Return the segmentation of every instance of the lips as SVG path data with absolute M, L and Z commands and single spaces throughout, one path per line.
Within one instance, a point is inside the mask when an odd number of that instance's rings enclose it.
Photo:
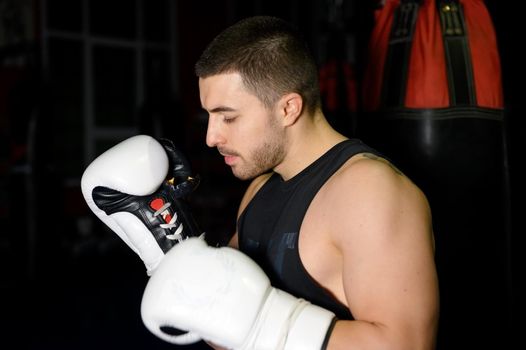
M 231 155 L 224 155 L 224 160 L 227 165 L 231 166 L 235 163 L 235 159 L 238 157 Z
M 233 153 L 234 152 L 230 152 L 223 150 L 219 149 L 219 153 L 224 157 L 224 160 L 227 165 L 232 166 L 235 162 L 238 157 L 238 156 Z

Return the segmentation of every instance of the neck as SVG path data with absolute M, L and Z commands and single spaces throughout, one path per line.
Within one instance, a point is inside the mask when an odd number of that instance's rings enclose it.
M 307 115 L 302 115 L 295 124 L 290 126 L 286 131 L 287 143 L 287 153 L 284 161 L 273 170 L 280 174 L 283 179 L 287 180 L 293 177 L 337 144 L 347 139 L 347 137 L 339 133 L 330 126 L 322 112 L 320 111 L 311 116 Z

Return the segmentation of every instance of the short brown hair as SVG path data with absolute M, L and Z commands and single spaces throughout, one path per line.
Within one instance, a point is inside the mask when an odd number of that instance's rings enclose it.
M 244 19 L 229 27 L 222 32 L 208 45 L 195 65 L 195 72 L 198 77 L 203 78 L 219 74 L 236 72 L 240 74 L 246 87 L 258 97 L 269 110 L 285 93 L 295 92 L 301 95 L 308 112 L 314 112 L 321 104 L 317 68 L 314 60 L 306 44 L 300 34 L 292 25 L 281 19 L 267 16 L 256 16 Z

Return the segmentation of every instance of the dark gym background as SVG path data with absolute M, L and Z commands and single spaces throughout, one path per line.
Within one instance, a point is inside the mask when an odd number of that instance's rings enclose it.
M 328 0 L 225 0 L 205 1 L 148 0 L 0 0 L 0 348 L 5 349 L 168 349 L 174 347 L 157 339 L 143 327 L 139 313 L 140 299 L 147 279 L 143 264 L 128 247 L 94 217 L 82 199 L 79 184 L 82 171 L 96 155 L 129 136 L 139 133 L 171 137 L 189 157 L 196 173 L 201 175 L 202 183 L 191 199 L 197 221 L 213 240 L 222 244 L 234 230 L 237 205 L 247 183 L 235 179 L 215 151 L 205 147 L 206 117 L 200 110 L 193 64 L 204 47 L 220 30 L 245 16 L 262 14 L 279 16 L 297 25 L 306 36 L 320 66 L 334 54 L 333 47 L 345 48 L 339 53 L 355 70 L 358 92 L 372 17 L 372 1 Z M 519 337 L 523 290 L 519 288 L 524 273 L 523 222 L 519 209 L 524 188 L 521 152 L 525 145 L 523 105 L 523 38 L 522 15 L 513 2 L 492 0 L 486 3 L 495 24 L 501 59 L 506 108 L 505 129 L 510 189 L 505 202 L 507 219 L 500 232 L 490 232 L 496 241 L 472 247 L 489 251 L 473 253 L 469 246 L 442 246 L 441 257 L 448 258 L 448 251 L 462 250 L 462 259 L 452 262 L 450 266 L 477 266 L 480 256 L 503 267 L 499 278 L 475 274 L 483 281 L 474 285 L 468 283 L 448 284 L 439 333 L 438 349 L 509 348 L 513 340 L 523 343 Z M 359 109 L 328 115 L 332 123 L 350 136 L 355 136 L 355 122 L 360 113 Z M 451 271 L 439 269 L 445 280 Z M 186 349 L 206 348 L 202 343 Z

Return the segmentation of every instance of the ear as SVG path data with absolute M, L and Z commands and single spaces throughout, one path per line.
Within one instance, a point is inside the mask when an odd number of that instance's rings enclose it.
M 297 93 L 288 93 L 282 97 L 278 103 L 279 107 L 279 111 L 283 114 L 283 122 L 284 126 L 293 125 L 298 119 L 302 113 L 303 109 L 303 100 L 301 96 Z

